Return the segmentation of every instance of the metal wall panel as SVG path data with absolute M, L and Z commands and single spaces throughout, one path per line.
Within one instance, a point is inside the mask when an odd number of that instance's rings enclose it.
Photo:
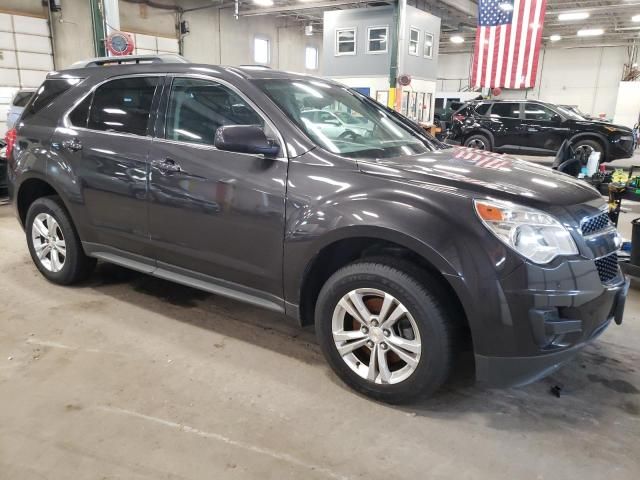
M 53 54 L 48 23 L 47 19 L 1 13 L 0 18 L 0 135 L 4 135 L 6 128 L 5 122 L 7 112 L 12 98 L 20 88 L 36 88 L 42 83 L 47 73 L 53 69 Z

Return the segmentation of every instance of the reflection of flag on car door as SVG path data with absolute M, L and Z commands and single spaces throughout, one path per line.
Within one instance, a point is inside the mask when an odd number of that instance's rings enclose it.
M 478 22 L 475 45 L 475 52 L 472 70 L 472 84 L 476 87 L 529 88 L 535 85 L 538 64 L 540 44 L 546 8 L 546 0 L 479 0 Z

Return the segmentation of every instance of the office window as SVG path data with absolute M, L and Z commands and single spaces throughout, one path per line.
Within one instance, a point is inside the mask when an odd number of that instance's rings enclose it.
M 367 53 L 384 53 L 388 51 L 388 26 L 382 27 L 370 27 L 368 30 L 368 36 Z
M 419 41 L 420 31 L 414 28 L 411 28 L 409 38 L 409 47 L 408 54 L 418 56 L 419 45 Z
M 314 47 L 308 46 L 305 50 L 305 68 L 309 70 L 314 70 L 318 68 L 318 49 Z
M 268 64 L 270 61 L 270 41 L 265 38 L 256 37 L 254 40 L 254 61 L 259 64 Z
M 430 33 L 425 32 L 424 51 L 424 57 L 427 58 L 431 58 L 433 57 L 434 35 Z
M 356 28 L 346 28 L 344 29 L 336 29 L 336 43 L 335 54 L 336 56 L 343 55 L 356 55 Z

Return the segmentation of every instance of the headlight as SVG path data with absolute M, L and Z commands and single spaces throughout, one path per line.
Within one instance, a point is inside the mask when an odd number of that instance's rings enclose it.
M 474 200 L 476 212 L 486 227 L 499 239 L 513 249 L 534 263 L 545 264 L 561 255 L 575 255 L 579 253 L 575 243 L 568 230 L 552 216 L 538 210 L 506 202 L 491 200 Z

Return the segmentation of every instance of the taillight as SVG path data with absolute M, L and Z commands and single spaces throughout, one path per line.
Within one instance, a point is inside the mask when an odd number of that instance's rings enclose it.
M 14 127 L 6 132 L 5 136 L 6 150 L 6 159 L 10 159 L 13 150 L 17 139 L 17 131 Z

